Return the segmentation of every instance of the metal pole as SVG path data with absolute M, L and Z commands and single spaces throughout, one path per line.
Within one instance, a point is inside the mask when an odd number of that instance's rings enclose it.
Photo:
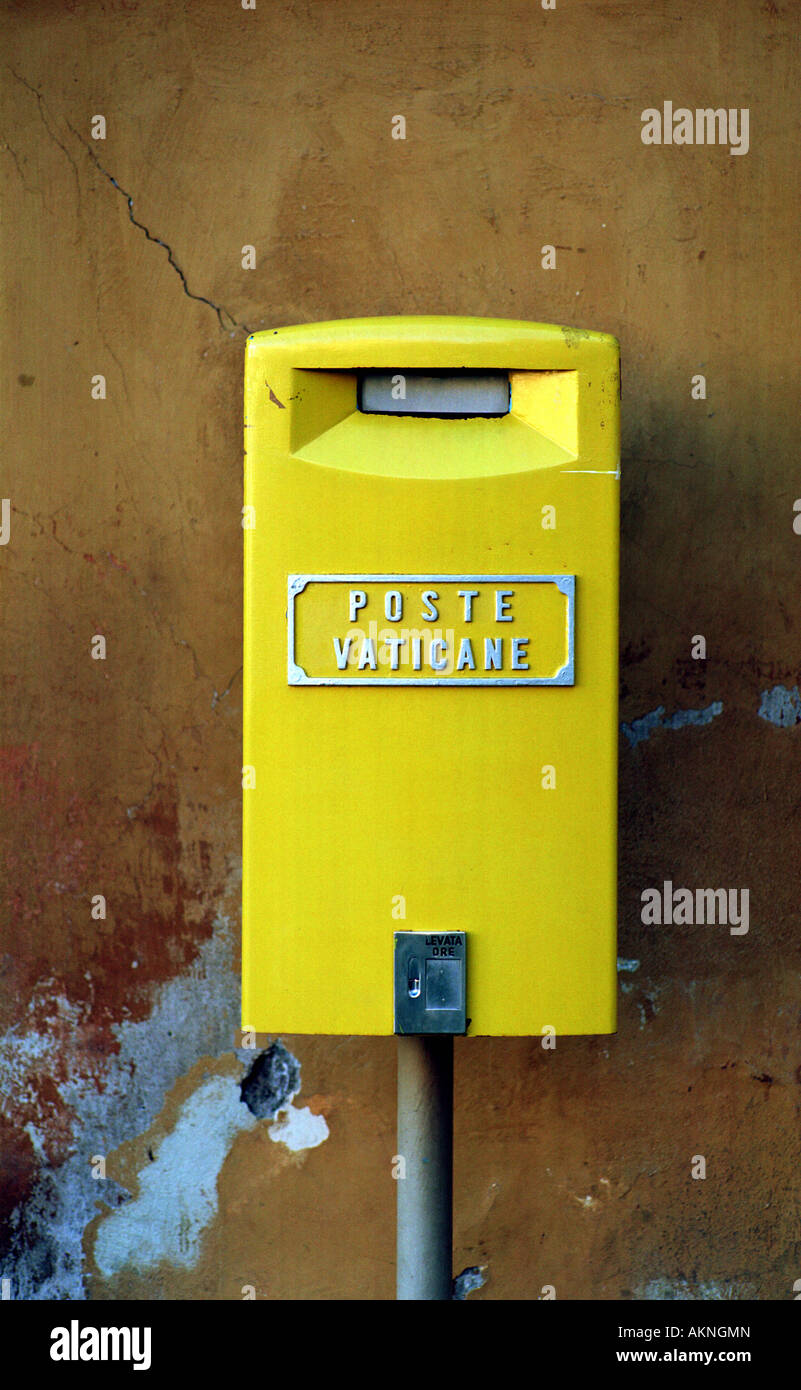
M 397 1300 L 451 1300 L 452 1292 L 453 1102 L 453 1038 L 449 1035 L 409 1035 L 398 1037 L 397 1152 L 406 1164 L 397 1182 Z

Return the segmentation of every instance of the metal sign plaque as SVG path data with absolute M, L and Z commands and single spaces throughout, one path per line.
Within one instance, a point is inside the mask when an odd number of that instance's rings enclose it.
M 350 575 L 290 575 L 288 583 L 288 681 L 289 685 L 449 686 L 573 686 L 574 678 L 575 575 L 450 575 L 354 574 Z

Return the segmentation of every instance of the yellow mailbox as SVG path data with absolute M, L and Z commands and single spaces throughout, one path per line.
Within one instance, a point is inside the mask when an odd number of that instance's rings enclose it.
M 427 1007 L 417 959 L 429 962 L 428 1008 L 463 1010 L 462 1032 L 491 1035 L 610 1033 L 616 1022 L 616 906 L 619 371 L 617 342 L 609 335 L 515 321 L 443 317 L 387 318 L 303 325 L 254 334 L 248 339 L 246 371 L 243 952 L 243 1026 L 262 1032 L 376 1034 L 400 1031 L 393 999 L 395 938 L 421 934 L 400 968 L 410 997 Z M 466 1000 L 457 990 L 467 945 Z

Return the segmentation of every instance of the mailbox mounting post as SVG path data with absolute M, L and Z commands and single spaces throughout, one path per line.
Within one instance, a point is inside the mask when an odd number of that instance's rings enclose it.
M 394 938 L 394 1025 L 397 1036 L 397 1161 L 401 1159 L 397 1197 L 397 1298 L 401 1300 L 449 1300 L 452 1295 L 453 1035 L 466 1033 L 467 963 L 466 932 L 397 931 Z
M 404 1160 L 397 1183 L 397 1300 L 451 1300 L 452 1292 L 453 1122 L 453 1036 L 432 1034 L 399 1036 L 397 1040 L 397 1134 L 398 1156 Z

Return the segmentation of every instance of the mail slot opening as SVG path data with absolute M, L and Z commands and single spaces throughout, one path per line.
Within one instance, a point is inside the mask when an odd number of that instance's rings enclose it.
M 407 371 L 398 369 L 394 371 L 368 371 L 360 374 L 358 385 L 358 409 L 364 414 L 387 414 L 447 418 L 500 417 L 510 412 L 510 382 L 508 372 L 463 372 Z

